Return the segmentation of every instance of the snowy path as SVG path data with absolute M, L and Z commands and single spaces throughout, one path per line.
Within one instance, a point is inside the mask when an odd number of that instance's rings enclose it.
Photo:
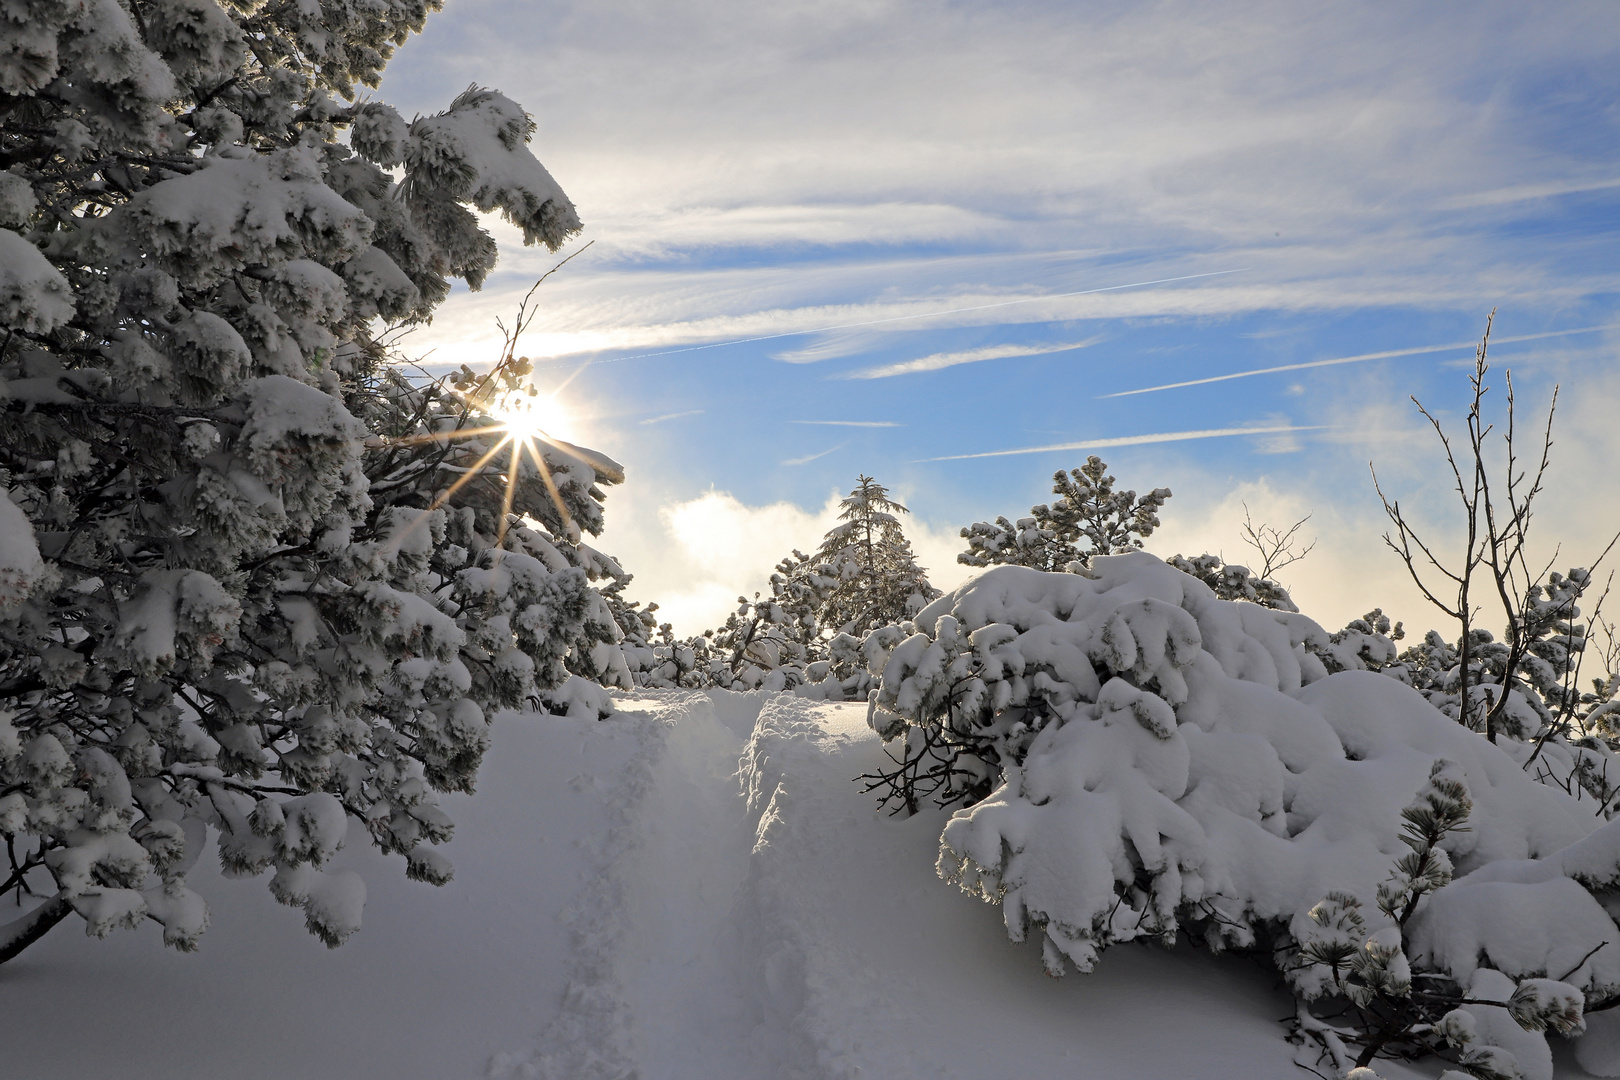
M 1116 947 L 1092 976 L 1047 980 L 1035 950 L 1009 944 L 998 912 L 937 880 L 933 866 L 943 814 L 887 819 L 851 779 L 881 759 L 861 706 L 817 705 L 779 696 L 686 694 L 625 703 L 627 712 L 603 723 L 532 717 L 503 720 L 476 799 L 451 799 L 457 879 L 442 890 L 404 881 L 398 864 L 353 845 L 343 856 L 371 885 L 364 931 L 330 953 L 303 932 L 297 912 L 273 904 L 260 881 L 204 880 L 215 923 L 194 957 L 163 950 L 151 928 L 95 943 L 65 927 L 0 972 L 0 1080 L 88 1076 L 113 1080 L 368 1080 L 700 1080 L 798 1080 L 1000 1078 L 1264 1080 L 1301 1077 L 1277 1019 L 1290 1010 L 1259 968 L 1185 951 Z M 1562 1061 L 1558 1077 L 1583 1075 Z
M 581 921 L 589 926 L 574 959 L 575 980 L 560 1018 L 533 1052 L 502 1055 L 491 1072 L 502 1077 L 782 1078 L 789 1080 L 1046 1076 L 1243 1078 L 1298 1075 L 1274 1018 L 1288 1011 L 1259 971 L 1145 949 L 1116 949 L 1096 976 L 1054 983 L 1043 975 L 1035 952 L 1008 944 L 995 911 L 942 884 L 932 870 L 941 814 L 900 821 L 878 816 L 851 777 L 871 766 L 880 750 L 864 724 L 864 706 L 819 706 L 784 698 L 712 702 L 687 699 L 659 748 L 638 764 L 637 805 L 626 812 L 630 849 L 612 852 L 612 872 L 587 892 Z M 749 803 L 736 795 L 739 756 Z

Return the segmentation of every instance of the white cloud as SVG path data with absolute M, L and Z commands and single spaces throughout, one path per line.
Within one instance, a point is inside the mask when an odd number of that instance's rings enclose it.
M 638 421 L 642 425 L 653 425 L 673 420 L 705 414 L 705 409 L 696 409 L 664 414 Z
M 1081 349 L 1103 340 L 1100 334 L 1079 342 L 1036 345 L 1000 345 L 967 350 L 932 354 L 916 359 L 842 373 L 841 378 L 869 380 L 944 369 L 949 367 L 998 359 L 1044 355 Z
M 1196 485 L 1172 484 L 1178 493 L 1161 515 L 1166 523 L 1146 542 L 1149 550 L 1161 555 L 1215 553 L 1232 562 L 1256 567 L 1259 557 L 1241 539 L 1246 504 L 1253 521 L 1284 529 L 1309 514 L 1312 519 L 1300 529 L 1301 547 L 1314 540 L 1317 547 L 1304 559 L 1278 574 L 1302 611 L 1332 631 L 1379 605 L 1394 619 L 1405 619 L 1419 634 L 1430 625 L 1439 625 L 1397 559 L 1381 544 L 1382 518 L 1374 515 L 1375 501 L 1366 498 L 1349 502 L 1324 500 L 1320 491 L 1297 487 L 1273 477 L 1244 482 L 1215 499 L 1199 503 Z
M 822 451 L 799 457 L 781 460 L 780 464 L 784 466 L 798 466 L 810 463 L 843 448 L 848 443 L 841 443 Z
M 1350 282 L 1329 277 L 1280 277 L 1243 283 L 1199 283 L 1126 292 L 1022 296 L 1009 303 L 1005 295 L 957 285 L 944 297 L 932 294 L 827 304 L 814 298 L 834 269 L 823 268 L 774 282 L 753 271 L 723 270 L 594 275 L 557 287 L 523 344 L 524 353 L 568 369 L 578 363 L 627 362 L 659 357 L 684 362 L 721 347 L 791 339 L 858 325 L 885 334 L 918 330 L 1099 320 L 1226 316 L 1263 310 L 1283 312 L 1405 306 L 1473 307 L 1482 286 L 1457 279 L 1455 275 L 1392 274 Z M 502 280 L 475 295 L 456 293 L 408 344 L 413 355 L 433 348 L 433 365 L 487 364 L 500 354 L 501 339 L 493 320 L 509 314 L 523 290 Z M 1610 287 L 1596 279 L 1573 285 L 1528 281 L 1499 284 L 1525 305 L 1574 303 L 1585 290 Z M 892 264 L 840 264 L 846 292 L 851 280 L 891 274 L 915 280 L 924 270 L 908 262 Z M 926 278 L 953 270 L 948 261 L 927 269 Z M 927 279 L 916 281 L 919 294 L 933 285 Z M 715 311 L 721 301 L 734 305 L 731 311 Z M 634 304 L 622 299 L 627 291 L 636 295 Z M 1620 292 L 1620 273 L 1611 284 Z
M 1620 186 L 1620 179 L 1607 178 L 1584 181 L 1557 181 L 1519 185 L 1471 194 L 1455 196 L 1442 200 L 1440 205 L 1447 209 L 1463 209 L 1496 206 L 1515 202 L 1555 197 L 1563 195 L 1605 190 Z
M 944 456 L 924 460 L 933 461 L 949 461 L 1065 451 L 1086 450 L 1154 444 L 1244 435 L 1255 436 L 1325 430 L 1323 425 L 1254 425 L 1244 426 L 1083 440 L 1049 445 Z
M 1445 344 L 1410 347 L 1243 371 L 1100 395 L 1101 398 L 1116 398 L 1208 384 L 1255 376 L 1426 354 L 1464 350 L 1473 351 L 1478 345 L 1478 339 Z M 1611 324 L 1567 329 L 1524 335 L 1494 337 L 1491 343 L 1496 346 L 1581 334 L 1593 333 L 1620 328 L 1620 324 Z
M 1620 286 L 1620 274 L 1565 270 L 1500 236 L 1501 206 L 1613 185 L 1614 168 L 1547 147 L 1530 102 L 1481 107 L 1474 87 L 1484 59 L 1508 95 L 1516 79 L 1554 65 L 1571 75 L 1608 61 L 1618 33 L 1605 4 L 1570 2 L 1549 13 L 1489 2 L 1471 13 L 1467 35 L 1443 9 L 1302 10 L 1279 2 L 1168 3 L 1137 11 L 1023 3 L 988 11 L 903 2 L 782 7 L 720 2 L 519 4 L 516 0 L 464 0 L 455 19 L 430 19 L 426 36 L 405 46 L 383 91 L 407 107 L 430 108 L 433 83 L 459 87 L 472 71 L 523 101 L 541 122 L 535 148 L 577 201 L 597 248 L 546 285 L 547 309 L 529 340 L 532 354 L 586 359 L 604 350 L 658 353 L 736 339 L 774 340 L 851 324 L 906 320 L 892 329 L 1390 306 L 1479 305 L 1481 296 L 1556 303 Z M 480 295 L 457 294 L 418 339 L 450 363 L 487 361 L 499 354 L 492 322 L 553 258 L 523 250 L 500 224 L 503 268 Z M 1053 294 L 1248 265 L 1255 281 L 1064 301 Z M 785 342 L 777 358 L 797 363 L 849 354 L 845 344 Z M 745 266 L 716 269 L 729 249 L 746 253 Z M 1156 266 L 1140 265 L 1141 252 L 1176 252 Z M 546 40 L 546 63 L 534 63 L 532 41 Z
M 632 598 L 660 604 L 659 619 L 671 622 L 679 636 L 690 636 L 720 625 L 739 597 L 767 590 L 775 562 L 796 548 L 811 551 L 836 518 L 837 497 L 816 512 L 785 502 L 749 507 L 728 492 L 710 491 L 694 498 L 658 505 L 656 497 L 629 487 L 610 495 L 607 514 L 608 526 L 598 546 L 616 556 L 635 577 L 629 591 Z
M 868 330 L 834 332 L 821 335 L 819 339 L 801 347 L 773 352 L 769 355 L 771 359 L 790 364 L 809 364 L 856 354 L 869 349 L 881 336 L 881 332 Z

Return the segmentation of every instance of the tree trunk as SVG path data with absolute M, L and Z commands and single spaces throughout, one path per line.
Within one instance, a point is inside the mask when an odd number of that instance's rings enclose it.
M 72 911 L 71 903 L 58 894 L 12 922 L 0 927 L 0 964 L 9 961 L 46 934 Z

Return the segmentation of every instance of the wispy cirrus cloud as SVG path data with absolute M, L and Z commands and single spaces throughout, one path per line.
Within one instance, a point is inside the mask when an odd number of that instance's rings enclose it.
M 1030 345 L 1000 345 L 968 350 L 938 353 L 911 360 L 840 373 L 836 378 L 870 380 L 940 370 L 955 366 L 999 359 L 1045 355 L 1082 349 L 1103 340 L 1102 335 L 1096 335 L 1079 342 Z
M 1209 429 L 1084 440 L 1056 444 L 935 457 L 919 460 L 927 462 L 990 458 L 1041 453 L 1132 446 L 1247 435 L 1253 436 L 1326 430 L 1327 425 L 1270 425 Z
M 801 347 L 769 353 L 771 359 L 788 364 L 811 364 L 852 355 L 866 350 L 881 336 L 875 332 L 855 331 L 822 335 L 821 339 Z
M 1620 187 L 1620 178 L 1607 178 L 1585 181 L 1558 181 L 1516 185 L 1476 193 L 1454 196 L 1442 200 L 1439 205 L 1443 209 L 1470 209 L 1504 205 L 1517 202 L 1604 190 Z
M 1537 278 L 1567 280 L 1588 270 L 1522 256 L 1517 239 L 1496 235 L 1497 205 L 1607 187 L 1616 173 L 1614 152 L 1547 145 L 1546 130 L 1577 130 L 1562 104 L 1532 90 L 1549 71 L 1608 92 L 1619 33 L 1607 0 L 1572 0 L 1535 14 L 1503 0 L 1481 2 L 1464 37 L 1443 6 L 1302 11 L 1279 0 L 1166 4 L 1132 11 L 1025 1 L 992 11 L 921 4 L 835 5 L 810 19 L 732 0 L 671 0 L 654 8 L 628 0 L 467 0 L 461 17 L 437 20 L 394 61 L 385 90 L 405 108 L 439 108 L 476 67 L 544 119 L 534 146 L 576 200 L 610 269 L 575 293 L 558 289 L 544 355 L 669 350 L 701 343 L 809 332 L 830 323 L 922 317 L 904 309 L 907 296 L 991 297 L 990 279 L 953 269 L 948 280 L 925 267 L 971 253 L 1174 251 L 1178 265 L 1248 265 L 1251 249 L 1264 256 L 1266 288 L 1171 300 L 1154 313 L 1144 301 L 1106 305 L 1121 316 L 1468 302 L 1509 295 L 1526 303 Z M 500 355 L 486 324 L 528 285 L 496 275 L 481 298 L 457 293 L 427 334 L 450 364 Z M 1045 295 L 976 316 L 977 325 L 1097 316 L 1098 304 L 1069 315 Z M 1478 212 L 1469 226 L 1413 227 L 1437 207 Z M 701 276 L 730 249 L 748 253 L 734 282 Z M 1013 291 L 1059 293 L 1051 275 L 992 279 Z M 1482 61 L 1488 61 L 1502 96 L 1484 110 L 1474 89 Z M 511 231 L 498 229 L 506 268 L 528 259 Z M 809 346 L 776 354 L 789 363 L 834 356 Z M 915 244 L 930 257 L 902 267 L 892 256 Z M 536 33 L 552 42 L 546 65 L 531 62 Z M 644 272 L 667 256 L 668 280 Z M 1608 122 L 1595 107 L 1586 131 Z
M 899 422 L 893 421 L 822 420 L 792 420 L 788 422 L 795 424 L 865 428 L 891 428 L 905 426 Z
M 1477 348 L 1478 340 L 1373 352 L 1357 355 L 1252 369 L 1100 395 L 1099 398 L 1117 398 L 1221 382 L 1262 375 L 1374 361 L 1378 360 Z M 1620 328 L 1620 324 L 1606 324 L 1597 326 L 1575 328 L 1525 335 L 1493 337 L 1492 344 L 1500 345 L 1597 332 Z
M 652 425 L 683 418 L 705 414 L 706 410 L 700 409 L 689 410 L 665 414 L 640 420 L 640 425 Z

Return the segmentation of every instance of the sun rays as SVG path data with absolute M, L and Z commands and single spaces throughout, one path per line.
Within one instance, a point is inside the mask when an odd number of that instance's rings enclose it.
M 460 473 L 456 480 L 433 499 L 428 511 L 443 508 L 472 481 L 486 477 L 492 463 L 501 470 L 502 499 L 495 548 L 502 551 L 519 489 L 529 465 L 544 487 L 566 532 L 573 522 L 542 447 L 548 445 L 565 452 L 570 445 L 559 432 L 567 432 L 568 413 L 553 394 L 506 395 L 510 399 L 487 409 L 497 422 L 425 432 L 389 440 L 389 445 L 403 446 L 497 437 L 471 464 L 462 464 L 470 454 L 445 458 L 440 469 Z
M 548 277 L 592 245 L 594 240 L 562 260 L 533 284 L 519 305 L 516 319 L 509 328 L 500 318 L 495 321 L 504 338 L 501 360 L 481 375 L 463 363 L 459 371 L 432 381 L 429 396 L 458 403 L 459 411 L 439 417 L 450 425 L 382 441 L 382 446 L 397 447 L 438 443 L 444 450 L 430 471 L 460 474 L 451 485 L 434 496 L 428 512 L 443 508 L 473 480 L 484 478 L 489 467 L 504 455 L 501 507 L 494 546 L 499 561 L 528 461 L 555 508 L 562 534 L 578 533 L 542 446 L 546 445 L 571 458 L 578 458 L 571 414 L 559 397 L 584 368 L 576 369 L 546 394 L 529 377 L 535 370 L 529 357 L 516 355 L 517 340 L 539 312 L 531 303 L 535 292 Z M 470 466 L 461 464 L 477 450 L 450 449 L 451 441 L 484 438 L 498 436 Z M 411 526 L 413 530 L 428 518 L 426 513 Z

